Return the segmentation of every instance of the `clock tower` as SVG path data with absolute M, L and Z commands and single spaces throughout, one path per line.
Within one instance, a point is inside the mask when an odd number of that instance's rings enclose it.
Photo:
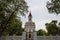
M 35 24 L 36 23 L 32 22 L 32 15 L 30 11 L 28 18 L 28 22 L 25 23 L 25 30 L 24 30 L 26 33 L 26 40 L 33 40 L 34 35 L 33 34 L 35 30 Z

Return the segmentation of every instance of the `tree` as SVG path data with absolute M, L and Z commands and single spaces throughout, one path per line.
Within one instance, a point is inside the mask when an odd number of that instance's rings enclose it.
M 58 25 L 59 25 L 60 28 L 60 21 Z
M 60 35 L 60 27 L 58 27 L 58 35 Z
M 37 35 L 40 36 L 47 35 L 47 32 L 44 30 L 41 29 L 37 31 Z
M 14 35 L 14 34 L 18 35 L 22 35 L 22 24 L 21 20 L 13 19 L 15 20 L 10 21 L 8 27 L 4 30 L 2 35 Z M 13 21 L 13 22 L 12 23 L 12 21 Z
M 60 14 L 60 0 L 52 0 L 49 2 L 48 0 L 47 5 L 47 7 L 49 12 L 52 12 L 56 14 Z
M 58 33 L 60 36 L 60 21 L 58 24 Z
M 15 19 L 13 20 L 17 19 L 17 15 L 19 14 L 22 15 L 26 15 L 24 14 L 28 11 L 28 7 L 26 2 L 24 1 L 26 0 L 0 0 L 0 36 L 4 30 L 8 27 L 10 26 L 8 26 L 10 21 L 14 22 L 12 20 L 14 17 Z
M 56 20 L 52 20 L 52 22 L 44 24 L 46 25 L 47 32 L 48 30 L 48 35 L 52 34 L 53 35 L 59 34 L 58 35 L 60 34 L 60 29 L 57 25 L 57 21 Z

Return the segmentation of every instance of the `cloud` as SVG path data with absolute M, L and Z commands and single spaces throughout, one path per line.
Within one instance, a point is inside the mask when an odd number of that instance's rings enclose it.
M 49 13 L 46 7 L 46 2 L 49 0 L 27 0 L 27 2 L 29 6 L 29 11 L 30 9 L 33 16 L 33 21 L 35 22 L 36 26 L 36 30 L 43 29 L 45 29 L 46 31 L 45 23 L 49 23 L 50 22 L 53 20 L 58 20 L 60 23 L 60 15 L 56 16 L 58 15 L 53 14 L 49 14 Z M 25 22 L 28 21 L 28 17 L 26 18 L 22 18 L 23 26 L 24 27 Z

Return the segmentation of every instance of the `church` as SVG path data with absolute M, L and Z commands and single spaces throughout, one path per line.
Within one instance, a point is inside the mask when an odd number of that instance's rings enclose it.
M 32 20 L 32 16 L 31 11 L 28 16 L 28 20 L 25 24 L 24 27 L 25 25 L 24 30 L 24 31 L 22 35 L 23 36 L 15 36 L 17 35 L 10 36 L 6 35 L 8 36 L 2 36 L 0 39 L 1 40 L 60 40 L 60 36 L 56 35 L 56 36 L 49 35 L 51 36 L 44 36 L 46 35 L 42 36 L 37 36 L 37 32 L 35 30 L 35 26 L 36 26 L 34 22 Z

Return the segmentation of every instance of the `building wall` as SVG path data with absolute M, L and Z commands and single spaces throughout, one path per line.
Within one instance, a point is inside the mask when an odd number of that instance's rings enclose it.
M 22 40 L 22 36 L 2 36 L 0 40 Z
M 56 35 L 58 36 L 37 36 L 37 40 L 60 40 L 60 36 Z
M 60 36 L 56 35 L 56 36 L 49 35 L 51 36 L 38 36 L 37 37 L 36 32 L 33 33 L 34 37 L 33 35 L 33 40 L 60 40 Z M 15 36 L 17 35 L 9 36 L 2 36 L 0 39 L 1 40 L 26 40 L 26 32 L 23 32 L 22 36 Z
M 45 35 L 41 36 L 37 36 L 37 32 L 34 32 L 34 40 L 60 40 L 60 36 L 59 35 L 53 36 L 52 35 L 46 36 Z
M 26 32 L 23 32 L 22 36 L 15 36 L 17 35 L 9 36 L 2 36 L 1 35 L 0 40 L 25 40 L 26 36 Z

